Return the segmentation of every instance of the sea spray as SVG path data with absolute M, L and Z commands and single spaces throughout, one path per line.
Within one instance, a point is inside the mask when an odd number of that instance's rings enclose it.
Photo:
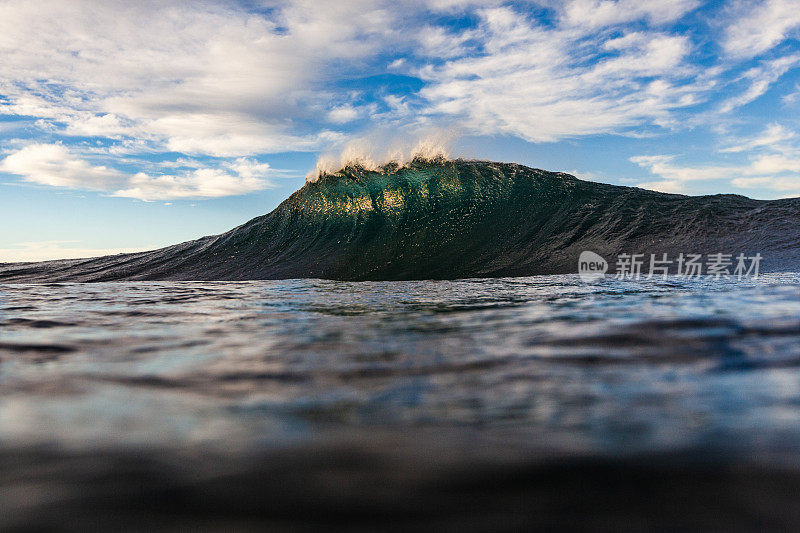
M 396 138 L 387 140 L 380 135 L 376 135 L 350 140 L 338 154 L 328 154 L 320 156 L 313 170 L 306 175 L 306 183 L 316 182 L 320 176 L 334 174 L 348 167 L 357 167 L 365 170 L 378 172 L 392 165 L 397 168 L 407 167 L 414 160 L 430 161 L 445 160 L 450 158 L 452 143 L 456 136 L 456 132 L 451 130 L 428 133 L 415 139 L 409 138 L 400 139 Z

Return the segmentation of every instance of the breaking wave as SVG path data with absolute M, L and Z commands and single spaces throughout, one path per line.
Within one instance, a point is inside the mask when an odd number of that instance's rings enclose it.
M 421 138 L 412 144 L 407 141 L 377 141 L 373 139 L 360 139 L 349 142 L 338 154 L 321 156 L 316 163 L 315 168 L 306 175 L 306 183 L 316 182 L 321 176 L 335 174 L 349 167 L 356 167 L 367 171 L 380 172 L 389 169 L 408 167 L 412 161 L 435 163 L 447 160 L 451 157 L 450 143 L 456 133 L 450 132 L 439 132 Z
M 92 259 L 0 265 L 0 282 L 104 281 L 113 280 L 230 280 L 309 278 L 356 280 L 446 279 L 575 273 L 580 252 L 590 249 L 614 263 L 613 258 L 622 253 L 660 254 L 699 253 L 762 254 L 762 271 L 800 271 L 800 199 L 761 201 L 735 195 L 685 196 L 583 181 L 565 173 L 552 173 L 515 164 L 446 159 L 434 144 L 410 151 L 410 160 L 391 159 L 388 163 L 346 153 L 332 166 L 321 166 L 313 178 L 274 210 L 224 234 L 153 251 Z

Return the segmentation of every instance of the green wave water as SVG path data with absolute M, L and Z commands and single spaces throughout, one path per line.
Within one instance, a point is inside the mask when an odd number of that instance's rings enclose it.
M 800 267 L 800 199 L 761 201 L 735 195 L 691 197 L 583 181 L 567 174 L 548 172 L 515 164 L 445 159 L 426 161 L 416 159 L 406 166 L 392 164 L 375 171 L 352 165 L 307 184 L 271 212 L 226 233 L 150 252 L 93 259 L 10 265 L 0 268 L 0 281 L 98 281 L 148 279 L 153 280 L 234 280 L 311 278 L 354 280 L 450 279 L 576 273 L 578 257 L 583 250 L 591 250 L 610 260 L 620 253 L 667 254 L 673 257 L 680 253 L 762 253 L 762 271 L 797 271 Z

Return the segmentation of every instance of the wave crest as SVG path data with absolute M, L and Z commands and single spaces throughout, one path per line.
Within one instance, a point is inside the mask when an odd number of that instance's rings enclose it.
M 396 141 L 388 147 L 372 139 L 361 139 L 349 142 L 338 155 L 323 155 L 318 159 L 314 169 L 306 175 L 306 183 L 316 182 L 324 175 L 334 175 L 349 167 L 354 167 L 374 171 L 383 171 L 392 167 L 396 169 L 407 167 L 414 161 L 437 162 L 451 159 L 450 146 L 453 137 L 452 133 L 439 133 L 422 138 L 413 143 Z

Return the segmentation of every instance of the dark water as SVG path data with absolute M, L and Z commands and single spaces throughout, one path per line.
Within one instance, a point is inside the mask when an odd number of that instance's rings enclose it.
M 313 280 L 238 282 L 144 282 L 0 286 L 0 517 L 5 525 L 77 528 L 129 524 L 133 529 L 193 525 L 201 528 L 336 525 L 366 529 L 389 520 L 398 527 L 477 528 L 528 526 L 635 530 L 660 525 L 743 529 L 796 524 L 797 454 L 800 442 L 800 274 L 769 274 L 755 280 L 580 281 L 573 275 L 455 281 L 373 282 L 354 283 Z

